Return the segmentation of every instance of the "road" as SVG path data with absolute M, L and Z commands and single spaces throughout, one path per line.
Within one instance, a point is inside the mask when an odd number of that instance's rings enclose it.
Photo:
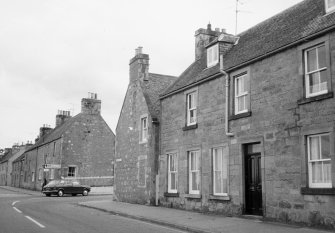
M 126 233 L 175 233 L 186 232 L 166 227 L 113 215 L 101 211 L 83 207 L 78 205 L 79 202 L 98 200 L 102 200 L 112 198 L 112 196 L 81 196 L 47 197 L 40 195 L 30 195 L 11 191 L 0 188 L 0 233 L 65 233 Z

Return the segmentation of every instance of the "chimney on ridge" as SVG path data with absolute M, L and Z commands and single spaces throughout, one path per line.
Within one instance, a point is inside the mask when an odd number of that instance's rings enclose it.
M 98 100 L 97 98 L 97 94 L 95 93 L 90 93 L 89 91 L 88 96 L 88 98 L 83 98 L 81 101 L 81 112 L 87 114 L 100 114 L 101 112 L 101 100 Z
M 52 129 L 50 126 L 50 125 L 45 124 L 41 127 L 40 128 L 39 138 L 41 138 L 53 130 Z
M 135 81 L 137 80 L 146 81 L 148 80 L 149 62 L 149 55 L 147 54 L 143 54 L 142 51 L 142 47 L 137 47 L 139 48 L 135 49 L 135 56 L 131 59 L 129 64 L 130 68 L 129 73 L 130 83 Z
M 67 120 L 70 118 L 71 118 L 70 111 L 68 111 L 58 110 L 58 112 L 56 116 L 56 120 L 55 127 L 57 127 L 61 125 Z
M 218 37 L 221 33 L 218 29 L 217 29 L 213 31 L 211 28 L 211 24 L 210 23 L 207 25 L 207 29 L 199 28 L 195 33 L 195 60 L 198 60 L 206 51 L 206 45 L 208 44 Z

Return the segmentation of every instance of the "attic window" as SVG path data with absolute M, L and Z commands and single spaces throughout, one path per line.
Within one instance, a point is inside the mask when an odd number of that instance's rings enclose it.
M 207 49 L 207 67 L 210 67 L 216 65 L 218 62 L 218 44 L 212 46 L 208 48 Z
M 334 11 L 335 9 L 335 0 L 325 0 L 326 13 L 329 13 Z

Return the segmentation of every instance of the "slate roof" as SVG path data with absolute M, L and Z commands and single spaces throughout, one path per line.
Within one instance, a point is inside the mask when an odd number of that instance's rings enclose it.
M 0 159 L 0 163 L 2 163 L 8 161 L 8 159 L 12 157 L 13 155 L 12 150 L 9 150 L 8 152 L 3 155 Z
M 149 73 L 149 76 L 147 81 L 141 81 L 140 84 L 143 91 L 143 93 L 147 103 L 151 117 L 155 118 L 159 118 L 160 108 L 159 94 L 165 91 L 165 89 L 173 83 L 177 78 L 178 77 L 173 76 L 157 74 L 153 73 Z
M 230 71 L 251 62 L 292 45 L 292 46 L 314 35 L 333 29 L 335 26 L 335 12 L 330 14 L 325 14 L 324 0 L 305 0 L 272 17 L 253 27 L 239 34 L 240 38 L 237 45 L 233 46 L 225 55 L 223 61 L 223 66 L 226 71 Z M 208 77 L 219 74 L 219 65 L 206 69 L 206 52 L 203 57 L 193 63 L 179 76 L 178 80 L 165 91 L 161 96 L 162 99 L 172 93 Z
M 68 119 L 62 124 L 55 128 L 50 132 L 42 137 L 30 148 L 25 152 L 27 152 L 33 150 L 38 147 L 42 145 L 50 142 L 62 137 L 62 136 L 71 126 L 73 124 L 76 122 L 81 121 L 86 118 L 89 114 L 84 113 L 80 113 L 75 116 Z M 101 115 L 94 115 L 99 117 L 104 121 Z M 106 124 L 107 127 L 109 128 L 110 127 Z

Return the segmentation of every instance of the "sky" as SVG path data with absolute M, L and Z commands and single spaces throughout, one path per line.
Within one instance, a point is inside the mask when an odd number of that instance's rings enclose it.
M 129 80 L 129 61 L 135 54 L 135 48 L 142 45 L 144 53 L 149 54 L 150 60 L 149 72 L 178 76 L 194 61 L 194 32 L 200 28 L 206 28 L 209 22 L 213 28 L 225 28 L 228 33 L 235 34 L 236 0 L 145 0 L 139 1 L 127 0 L 0 0 L 0 148 L 11 147 L 15 142 L 20 144 L 35 140 L 42 125 L 47 124 L 54 128 L 57 110 L 70 110 L 72 117 L 80 112 L 82 98 L 86 98 L 89 92 L 97 93 L 98 97 L 102 102 L 101 114 L 114 133 Z M 301 1 L 302 0 L 238 0 L 237 34 L 241 32 Z

